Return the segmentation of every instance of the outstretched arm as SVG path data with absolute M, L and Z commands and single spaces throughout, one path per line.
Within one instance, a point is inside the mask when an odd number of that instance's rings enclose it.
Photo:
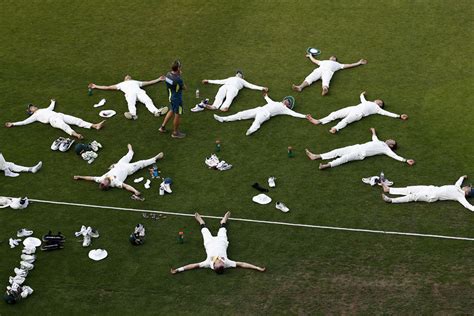
M 148 81 L 143 81 L 142 83 L 142 87 L 150 85 L 152 85 L 159 82 L 164 81 L 166 77 L 163 75 L 158 78 L 154 80 Z
M 262 94 L 264 98 L 267 102 L 268 103 L 273 102 L 273 101 L 272 99 L 268 97 L 268 95 L 267 91 L 263 90 Z
M 464 207 L 473 212 L 474 212 L 474 206 L 469 203 L 465 197 L 463 197 L 457 200 L 464 206 Z
M 363 91 L 360 95 L 360 99 L 361 103 L 367 102 L 367 100 L 365 98 L 366 91 Z
M 133 187 L 132 186 L 125 183 L 122 183 L 122 188 L 130 192 L 135 195 L 140 195 L 141 193 Z
M 461 187 L 462 183 L 463 183 L 464 179 L 467 179 L 467 175 L 464 175 L 462 176 L 456 181 L 455 186 Z
M 244 87 L 255 90 L 266 91 L 266 92 L 269 90 L 267 89 L 269 88 L 260 86 L 247 82 L 246 80 L 242 79 L 244 86 Z
M 343 68 L 346 69 L 356 67 L 358 66 L 367 64 L 367 60 L 363 59 L 359 60 L 358 62 L 350 64 L 343 64 Z
M 380 108 L 377 113 L 377 114 L 387 116 L 394 118 L 399 118 L 403 120 L 409 119 L 407 118 L 409 117 L 405 114 L 400 115 L 398 114 L 387 111 Z
M 36 117 L 34 114 L 32 115 L 26 119 L 22 121 L 14 122 L 7 122 L 6 121 L 5 126 L 9 128 L 11 127 L 18 126 L 27 125 L 31 123 L 36 122 Z
M 171 274 L 175 274 L 181 272 L 183 272 L 187 270 L 191 270 L 200 268 L 200 263 L 192 263 L 194 264 L 189 264 L 182 267 L 176 269 L 172 268 L 171 268 L 170 272 Z
M 203 82 L 201 83 L 206 84 L 214 84 L 223 85 L 227 82 L 226 80 L 228 79 L 218 80 L 211 80 L 205 79 L 201 81 Z
M 306 54 L 306 57 L 310 59 L 311 61 L 312 62 L 317 65 L 320 65 L 320 61 L 315 58 L 310 54 Z
M 56 103 L 55 99 L 51 99 L 50 102 L 51 100 L 49 107 L 48 105 L 47 109 L 53 111 L 55 106 L 55 101 Z
M 379 140 L 376 134 L 375 128 L 370 128 L 370 130 L 372 134 L 372 141 L 374 141 Z
M 81 176 L 77 175 L 72 178 L 75 180 L 82 180 L 91 181 L 95 181 L 95 177 L 91 176 Z
M 104 86 L 93 84 L 95 83 L 91 83 L 87 86 L 92 89 L 107 90 L 117 90 L 117 85 Z
M 264 267 L 259 267 L 255 265 L 249 263 L 243 262 L 236 262 L 236 267 L 247 269 L 251 269 L 256 270 L 261 272 L 265 272 L 266 270 L 266 268 Z

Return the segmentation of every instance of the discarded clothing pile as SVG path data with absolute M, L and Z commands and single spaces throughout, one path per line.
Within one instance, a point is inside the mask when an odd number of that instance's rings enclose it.
M 90 164 L 94 162 L 94 161 L 98 156 L 97 151 L 102 148 L 103 148 L 102 144 L 94 140 L 94 141 L 88 144 L 80 143 L 77 144 L 74 149 L 77 155 L 81 156 L 83 160 L 87 161 Z

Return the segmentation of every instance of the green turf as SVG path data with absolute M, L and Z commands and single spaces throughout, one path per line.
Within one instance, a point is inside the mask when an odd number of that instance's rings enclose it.
M 259 1 L 3 1 L 0 13 L 0 122 L 25 119 L 25 104 L 32 102 L 47 107 L 50 98 L 57 98 L 56 110 L 94 121 L 100 120 L 92 105 L 104 97 L 108 99 L 106 107 L 118 111 L 101 132 L 81 130 L 88 140 L 98 139 L 104 146 L 99 158 L 90 166 L 72 153 L 50 152 L 49 146 L 62 132 L 38 123 L 25 127 L 0 130 L 0 149 L 8 160 L 29 166 L 42 159 L 45 167 L 36 175 L 24 174 L 17 178 L 0 177 L 1 195 L 27 195 L 33 198 L 191 213 L 198 210 L 204 214 L 220 216 L 230 209 L 235 217 L 299 223 L 474 237 L 474 215 L 453 201 L 430 204 L 384 205 L 378 189 L 361 184 L 360 178 L 383 172 L 398 185 L 454 183 L 464 173 L 474 179 L 473 152 L 473 24 L 473 1 Z M 170 216 L 161 221 L 143 220 L 139 213 L 37 204 L 23 211 L 1 210 L 0 278 L 5 284 L 19 260 L 20 248 L 10 250 L 6 242 L 18 228 L 27 227 L 40 233 L 58 229 L 67 235 L 66 249 L 53 253 L 41 253 L 27 281 L 36 293 L 16 306 L 0 305 L 0 315 L 25 314 L 232 314 L 470 314 L 474 309 L 474 250 L 472 242 L 402 237 L 231 222 L 229 257 L 268 267 L 266 274 L 234 269 L 219 277 L 207 269 L 171 276 L 168 269 L 205 259 L 199 228 L 192 218 Z M 384 98 L 387 110 L 411 116 L 406 122 L 376 115 L 352 124 L 335 136 L 328 133 L 329 126 L 314 126 L 305 121 L 289 117 L 275 117 L 250 138 L 244 135 L 251 121 L 220 124 L 213 119 L 210 110 L 195 114 L 188 111 L 196 102 L 194 91 L 199 88 L 202 96 L 213 98 L 219 87 L 199 84 L 202 79 L 222 79 L 234 74 L 235 69 L 243 69 L 250 82 L 270 87 L 270 97 L 277 100 L 289 94 L 296 95 L 296 111 L 319 117 L 345 106 L 357 104 L 360 91 L 367 90 L 367 99 Z M 161 120 L 152 116 L 139 104 L 137 122 L 123 119 L 126 106 L 122 93 L 95 91 L 92 97 L 87 96 L 87 83 L 116 84 L 127 74 L 147 81 L 167 72 L 175 57 L 183 62 L 183 79 L 188 86 L 182 128 L 189 136 L 179 141 L 157 132 Z M 174 178 L 173 194 L 160 198 L 156 181 L 150 191 L 143 190 L 146 202 L 134 202 L 123 190 L 100 192 L 95 184 L 72 181 L 73 174 L 99 175 L 126 152 L 127 142 L 134 145 L 136 159 L 148 158 L 163 150 L 165 158 L 159 165 L 164 175 Z M 383 156 L 321 172 L 303 153 L 306 147 L 318 152 L 370 140 L 369 127 L 376 127 L 381 139 L 392 137 L 400 141 L 399 155 L 417 160 L 412 168 Z M 344 64 L 367 58 L 368 65 L 335 74 L 329 96 L 321 97 L 320 82 L 297 94 L 291 91 L 291 83 L 300 83 L 314 68 L 303 54 L 310 45 L 322 50 L 321 59 L 336 54 Z M 109 259 L 94 264 L 72 234 L 83 224 L 96 226 L 102 234 L 92 245 L 108 249 Z M 269 206 L 259 206 L 250 201 L 256 191 L 249 186 L 256 181 L 264 185 L 268 176 L 277 176 L 277 187 L 269 195 L 289 205 L 291 212 L 284 214 Z M 216 138 L 223 142 L 220 156 L 235 167 L 223 173 L 208 170 L 202 161 L 213 151 Z M 229 113 L 265 104 L 258 91 L 242 90 Z M 127 241 L 128 235 L 138 221 L 146 225 L 148 234 L 146 246 L 133 248 Z M 167 104 L 163 83 L 146 89 L 157 105 Z M 175 240 L 180 229 L 184 229 L 186 242 L 180 246 Z M 293 145 L 297 157 L 288 160 L 285 148 Z M 217 229 L 218 220 L 208 220 L 210 228 Z M 145 169 L 136 175 L 147 176 Z

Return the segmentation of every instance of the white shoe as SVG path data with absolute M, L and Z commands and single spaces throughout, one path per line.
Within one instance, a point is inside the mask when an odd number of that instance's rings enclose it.
M 150 186 L 151 182 L 148 178 L 146 182 L 144 185 L 145 189 L 150 189 Z
M 78 237 L 82 235 L 84 235 L 84 233 L 85 233 L 87 229 L 86 226 L 82 225 L 80 231 L 76 232 L 75 231 L 75 236 Z
M 16 242 L 16 239 L 10 238 L 9 240 L 9 244 L 11 249 L 15 248 L 17 245 L 18 247 L 18 244 L 20 243 Z
M 89 235 L 93 238 L 98 238 L 100 236 L 98 230 L 95 229 L 91 227 L 88 227 L 88 233 L 89 231 L 88 235 Z
M 215 114 L 214 115 L 214 119 L 222 123 L 223 121 L 224 123 L 224 119 L 221 117 Z
M 232 168 L 232 165 L 227 163 L 223 160 L 219 162 L 216 167 L 219 171 L 223 171 L 228 170 Z
M 31 263 L 25 261 L 21 261 L 20 264 L 21 269 L 25 270 L 29 270 L 28 271 L 33 269 L 34 267 L 35 266 Z
M 22 285 L 24 283 L 25 279 L 25 277 L 17 276 L 14 277 L 10 276 L 9 279 L 9 283 L 12 284 L 17 283 L 15 284 Z
M 160 188 L 164 190 L 164 192 L 171 194 L 172 192 L 171 188 L 169 183 L 167 183 L 163 182 L 162 184 L 161 182 Z
M 76 140 L 67 138 L 60 144 L 59 149 L 61 152 L 65 152 L 69 150 L 74 143 L 75 141 Z
M 27 286 L 23 286 L 22 288 L 22 292 L 20 294 L 23 299 L 32 294 L 34 291 L 31 287 Z
M 286 205 L 281 202 L 276 202 L 276 209 L 277 209 L 285 213 L 288 212 L 289 212 L 289 208 L 287 207 L 286 206 Z
M 58 150 L 61 143 L 64 142 L 65 138 L 61 137 L 59 137 L 59 138 L 55 140 L 52 144 L 50 148 L 54 151 Z
M 101 148 L 103 148 L 102 144 L 94 140 L 94 141 L 89 144 L 93 151 L 96 152 Z
M 25 228 L 23 228 L 17 231 L 17 237 L 27 237 L 32 235 L 33 233 L 33 231 L 32 230 L 28 230 Z
M 16 275 L 22 277 L 26 277 L 28 275 L 28 271 L 23 269 L 18 268 L 14 268 L 14 271 Z
M 106 99 L 102 99 L 98 102 L 100 103 L 94 104 L 94 106 L 92 107 L 96 108 L 100 107 L 104 105 L 105 105 L 106 101 Z
M 275 180 L 277 179 L 274 177 L 269 177 L 268 180 L 269 187 L 273 188 L 276 187 Z
M 199 112 L 204 110 L 206 108 L 204 107 L 200 104 L 196 104 L 195 107 L 191 108 L 191 112 Z
M 42 161 L 41 161 L 36 164 L 38 165 L 35 165 L 35 166 L 31 168 L 31 172 L 34 173 L 36 173 L 41 169 L 42 165 Z
M 139 183 L 143 181 L 145 179 L 143 177 L 139 177 L 139 178 L 134 179 L 134 183 Z
M 24 247 L 24 249 L 22 251 L 23 254 L 31 255 L 35 253 L 36 251 L 36 247 Z
M 22 260 L 29 263 L 34 263 L 35 259 L 36 259 L 35 255 L 30 255 L 22 254 L 21 256 L 21 260 Z

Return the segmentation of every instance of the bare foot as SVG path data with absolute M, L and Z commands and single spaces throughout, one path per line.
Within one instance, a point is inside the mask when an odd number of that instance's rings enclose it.
M 129 151 L 132 151 L 133 149 L 131 144 L 128 144 L 127 147 Z
M 320 121 L 316 119 L 314 119 L 311 115 L 307 114 L 309 115 L 306 115 L 306 119 L 310 122 L 315 125 L 319 125 L 320 123 Z
M 323 86 L 321 95 L 324 96 L 328 93 L 328 87 L 324 87 Z
M 73 136 L 80 140 L 85 138 L 82 136 L 84 135 L 79 134 L 75 132 L 71 135 Z
M 226 223 L 229 218 L 231 214 L 231 212 L 229 211 L 227 212 L 226 213 L 222 219 L 220 223 L 222 224 Z
M 223 112 L 226 112 L 230 109 L 228 108 L 219 109 Z
M 153 158 L 155 158 L 155 161 L 158 160 L 162 159 L 164 156 L 163 152 L 161 152 Z
M 338 131 L 334 128 L 331 128 L 329 131 L 330 133 L 334 134 Z
M 302 90 L 300 87 L 293 84 L 292 87 L 293 90 L 299 92 L 303 91 Z
M 330 167 L 330 166 L 331 165 L 327 164 L 320 163 L 319 168 L 319 170 L 323 170 Z
M 382 198 L 385 202 L 389 203 L 393 202 L 391 201 L 393 200 L 384 194 L 382 194 Z
M 383 188 L 383 192 L 388 193 L 390 189 L 386 184 L 382 182 L 381 184 Z
M 309 159 L 311 160 L 315 160 L 320 159 L 320 156 L 311 152 L 307 149 L 305 149 L 305 152 Z
M 195 218 L 198 222 L 198 223 L 202 225 L 202 224 L 206 224 L 205 223 L 200 214 L 196 212 L 195 214 Z
M 105 120 L 102 121 L 96 124 L 92 124 L 92 128 L 97 129 L 95 130 L 100 130 L 103 126 L 105 122 Z

